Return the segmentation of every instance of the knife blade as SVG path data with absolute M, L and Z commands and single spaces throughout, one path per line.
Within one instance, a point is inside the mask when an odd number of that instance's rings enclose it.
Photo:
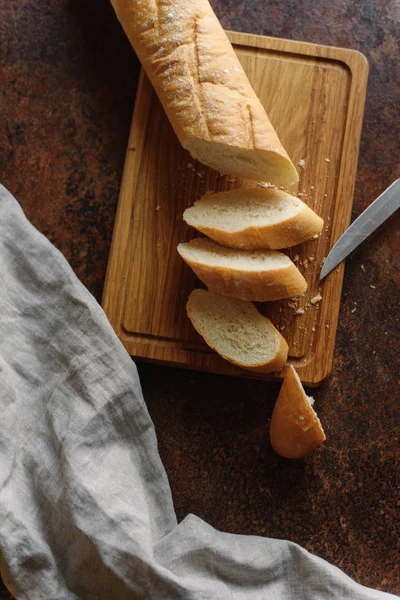
M 377 198 L 369 205 L 349 227 L 336 242 L 326 258 L 320 273 L 320 281 L 325 277 L 371 234 L 388 218 L 400 207 L 400 179 L 397 179 Z

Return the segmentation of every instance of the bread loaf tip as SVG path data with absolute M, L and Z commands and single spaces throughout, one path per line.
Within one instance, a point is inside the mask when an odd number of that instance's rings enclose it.
M 272 413 L 269 432 L 271 444 L 276 453 L 286 458 L 301 458 L 313 452 L 326 438 L 320 421 L 312 406 L 314 400 L 307 396 L 298 375 L 293 366 L 289 365 L 286 370 L 284 380 Z

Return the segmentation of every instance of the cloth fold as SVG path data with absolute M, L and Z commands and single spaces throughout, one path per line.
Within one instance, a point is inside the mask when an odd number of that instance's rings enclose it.
M 163 599 L 264 599 L 387 599 L 395 596 L 365 588 L 328 563 L 316 557 L 290 541 L 221 533 L 191 514 L 178 525 L 167 477 L 158 453 L 155 432 L 142 395 L 136 367 L 115 334 L 100 306 L 76 277 L 62 254 L 27 221 L 18 203 L 4 187 L 0 186 L 0 505 L 0 569 L 4 581 L 16 598 L 34 600 L 105 599 Z

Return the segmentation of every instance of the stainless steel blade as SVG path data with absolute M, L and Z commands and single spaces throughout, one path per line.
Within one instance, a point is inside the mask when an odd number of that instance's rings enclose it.
M 370 235 L 376 229 L 400 207 L 400 179 L 397 179 L 374 201 L 370 204 L 350 226 L 337 241 L 329 253 L 323 265 L 320 275 L 320 281 L 327 275 Z

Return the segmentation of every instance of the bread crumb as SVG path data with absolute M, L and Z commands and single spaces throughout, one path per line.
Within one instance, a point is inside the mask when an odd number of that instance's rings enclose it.
M 304 421 L 304 416 L 301 415 L 298 417 L 299 421 Z
M 319 234 L 317 233 L 318 234 L 314 234 L 312 237 L 312 239 L 318 239 L 319 238 Z
M 326 324 L 325 327 L 329 329 L 329 324 Z
M 192 163 L 189 162 L 187 165 L 187 166 L 189 169 L 193 169 L 194 168 Z
M 324 194 L 325 199 L 327 196 L 327 194 Z
M 293 262 L 295 262 L 299 261 L 299 256 L 297 253 L 293 259 Z
M 312 331 L 315 332 L 316 330 L 316 328 L 314 327 L 312 327 Z
M 329 158 L 325 157 L 325 162 L 330 163 L 331 161 Z
M 356 307 L 352 309 L 351 308 L 351 313 L 355 313 L 357 309 Z
M 315 190 L 315 187 L 313 186 L 312 185 L 310 189 L 312 190 Z
M 156 211 L 159 211 L 161 209 L 161 205 L 157 205 L 156 207 Z
M 305 195 L 301 192 L 300 192 L 296 195 L 299 197 L 303 197 Z
M 315 257 L 314 256 L 310 256 L 308 259 L 309 262 L 313 262 L 315 261 Z
M 322 300 L 322 297 L 320 293 L 317 294 L 317 295 L 313 297 L 310 301 L 312 305 L 314 305 L 318 303 Z
M 295 313 L 297 315 L 303 315 L 305 312 L 305 310 L 301 308 L 298 308 Z
M 305 168 L 305 159 L 303 158 L 304 159 L 300 159 L 298 163 L 298 166 L 301 168 Z
M 370 288 L 375 289 L 376 289 L 376 286 L 371 284 L 370 287 Z
M 361 263 L 360 267 L 363 272 L 366 272 L 365 266 L 362 264 Z
M 304 259 L 303 263 L 303 267 L 306 269 L 308 269 L 308 260 L 306 259 Z

